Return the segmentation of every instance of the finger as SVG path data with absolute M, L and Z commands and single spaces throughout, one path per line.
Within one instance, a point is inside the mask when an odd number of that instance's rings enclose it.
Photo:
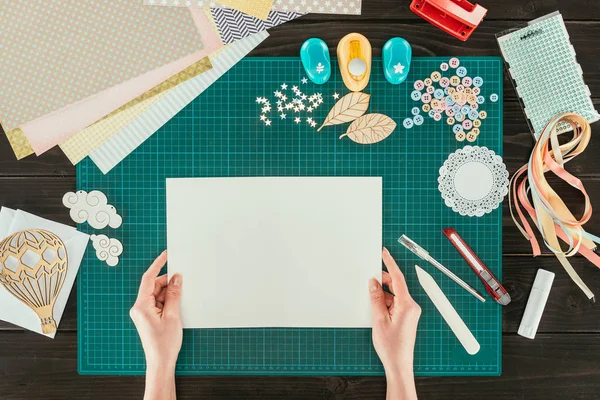
M 163 311 L 163 315 L 172 318 L 180 318 L 180 304 L 182 284 L 182 278 L 180 274 L 175 274 L 171 279 L 168 286 L 167 285 Z
M 164 303 L 166 298 L 167 286 L 163 287 L 160 292 L 156 295 L 155 296 L 155 300 L 160 302 L 163 303 Z
M 384 271 L 382 271 L 382 284 L 388 286 L 388 289 L 392 290 L 391 289 L 392 283 L 392 279 L 389 273 Z
M 382 253 L 382 258 L 392 280 L 392 290 L 396 298 L 396 301 L 401 301 L 407 297 L 411 297 L 409 293 L 404 276 L 393 258 L 389 252 L 385 247 Z
M 157 257 L 153 263 L 143 275 L 140 285 L 139 291 L 138 298 L 144 297 L 153 294 L 155 281 L 160 271 L 165 265 L 167 261 L 167 252 L 165 251 L 158 257 Z
M 385 295 L 383 290 L 381 286 L 378 281 L 373 277 L 369 282 L 369 288 L 372 307 L 373 326 L 386 320 L 389 320 L 389 314 L 388 309 L 386 305 Z
M 394 300 L 394 296 L 388 293 L 385 293 L 385 299 L 386 305 L 388 308 L 393 304 Z M 389 313 L 389 310 L 388 311 Z
M 168 283 L 168 277 L 165 273 L 165 275 L 161 275 L 160 277 L 156 278 L 154 286 L 153 296 L 156 297 L 163 291 L 163 289 L 167 287 Z

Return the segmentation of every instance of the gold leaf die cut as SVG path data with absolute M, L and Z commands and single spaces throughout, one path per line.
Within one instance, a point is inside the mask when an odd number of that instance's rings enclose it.
M 341 124 L 350 122 L 362 116 L 368 108 L 371 95 L 360 92 L 353 92 L 346 95 L 339 100 L 330 111 L 323 124 L 318 130 L 319 131 L 326 126 Z
M 340 136 L 340 139 L 346 136 L 356 143 L 363 144 L 373 144 L 381 141 L 388 137 L 395 129 L 397 125 L 395 121 L 386 115 L 376 113 L 365 115 L 355 120 L 349 127 L 346 133 Z

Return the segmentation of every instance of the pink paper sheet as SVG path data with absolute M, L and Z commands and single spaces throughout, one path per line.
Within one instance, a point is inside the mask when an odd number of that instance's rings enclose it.
M 85 99 L 30 122 L 20 127 L 37 155 L 41 154 L 66 140 L 78 132 L 125 104 L 146 92 L 167 79 L 212 53 L 223 46 L 218 34 L 204 12 L 200 9 L 191 9 L 194 20 L 202 37 L 204 46 L 202 50 L 169 64 L 89 97 Z

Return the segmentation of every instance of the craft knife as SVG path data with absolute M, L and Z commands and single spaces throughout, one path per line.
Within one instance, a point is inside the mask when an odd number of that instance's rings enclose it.
M 505 306 L 511 302 L 511 298 L 507 291 L 498 280 L 460 236 L 453 228 L 447 228 L 442 230 L 444 234 L 451 242 L 484 284 L 487 292 L 497 303 Z

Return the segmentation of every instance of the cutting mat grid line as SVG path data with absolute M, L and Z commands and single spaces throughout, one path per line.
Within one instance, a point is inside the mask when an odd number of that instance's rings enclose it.
M 77 165 L 78 190 L 102 190 L 125 218 L 121 229 L 99 231 L 122 241 L 125 249 L 119 266 L 112 268 L 97 260 L 92 247 L 88 248 L 78 282 L 79 326 L 79 371 L 83 374 L 110 375 L 141 375 L 145 369 L 144 353 L 128 313 L 134 302 L 142 273 L 166 245 L 166 212 L 165 179 L 169 177 L 293 176 L 382 176 L 384 188 L 383 221 L 383 243 L 392 253 L 405 273 L 410 292 L 423 309 L 415 352 L 415 374 L 420 375 L 498 375 L 501 370 L 501 308 L 490 300 L 482 304 L 428 264 L 420 263 L 435 278 L 481 344 L 481 351 L 473 357 L 466 353 L 419 285 L 413 267 L 418 260 L 397 243 L 397 238 L 405 232 L 482 293 L 483 286 L 441 232 L 441 228 L 454 227 L 501 279 L 501 209 L 481 218 L 462 217 L 445 206 L 437 188 L 438 171 L 448 154 L 470 143 L 456 141 L 450 125 L 425 117 L 425 124 L 406 130 L 401 123 L 419 103 L 410 98 L 414 81 L 429 76 L 448 57 L 414 58 L 407 82 L 398 86 L 389 85 L 383 76 L 381 60 L 374 60 L 371 82 L 365 92 L 372 94 L 370 112 L 381 112 L 394 118 L 398 125 L 396 132 L 379 144 L 368 146 L 357 145 L 346 138 L 338 139 L 348 126 L 327 127 L 318 133 L 306 123 L 306 112 L 302 124 L 294 124 L 292 112 L 282 121 L 277 114 L 273 92 L 288 84 L 286 95 L 292 97 L 291 85 L 297 85 L 306 94 L 323 93 L 324 103 L 311 114 L 320 125 L 334 103 L 333 93 L 347 94 L 334 59 L 334 74 L 326 85 L 302 84 L 303 69 L 298 58 L 245 58 L 162 128 L 108 175 L 103 175 L 88 158 Z M 208 329 L 186 330 L 177 368 L 180 375 L 381 375 L 384 371 L 372 346 L 370 329 Z M 486 100 L 482 107 L 488 114 L 476 143 L 502 154 L 502 64 L 500 58 L 467 57 L 460 59 L 471 75 L 484 78 L 482 93 Z M 269 97 L 274 110 L 268 114 L 273 125 L 267 128 L 259 119 L 261 106 L 254 101 L 259 96 Z M 501 97 L 495 104 L 488 100 L 493 92 Z M 98 233 L 85 224 L 79 228 L 87 233 Z

